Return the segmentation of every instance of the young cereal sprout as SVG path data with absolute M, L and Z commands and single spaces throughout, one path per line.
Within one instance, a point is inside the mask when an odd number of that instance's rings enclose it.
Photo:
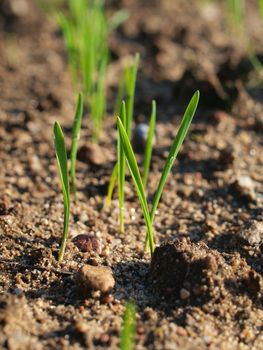
M 78 145 L 78 141 L 80 137 L 80 132 L 83 113 L 83 96 L 81 92 L 78 97 L 77 106 L 76 108 L 74 120 L 72 132 L 71 152 L 70 156 L 71 162 L 71 184 L 72 190 L 74 197 L 74 201 L 76 202 L 77 201 L 76 190 L 76 161 Z
M 118 11 L 109 19 L 107 20 L 103 0 L 67 0 L 67 10 L 64 14 L 58 12 L 56 17 L 63 35 L 69 63 L 69 68 L 72 80 L 73 86 L 77 91 L 80 87 L 84 93 L 84 99 L 90 111 L 93 129 L 93 140 L 97 141 L 101 129 L 106 107 L 106 72 L 109 61 L 108 34 L 127 18 L 127 13 L 123 10 Z
M 147 236 L 146 241 L 150 248 L 151 255 L 153 254 L 155 247 L 154 248 L 153 227 L 153 222 L 157 207 L 161 197 L 165 183 L 184 140 L 186 136 L 195 113 L 199 99 L 199 91 L 196 91 L 189 103 L 182 120 L 179 129 L 172 145 L 166 162 L 162 172 L 161 176 L 153 201 L 151 211 L 149 211 L 149 207 L 147 201 L 144 187 L 136 160 L 129 138 L 121 120 L 118 116 L 117 121 L 119 133 L 128 165 L 134 184 L 142 209 L 147 231 Z
M 55 121 L 53 128 L 54 141 L 56 157 L 59 171 L 62 190 L 64 203 L 64 220 L 62 241 L 59 253 L 58 260 L 60 262 L 62 261 L 64 256 L 68 234 L 69 225 L 70 205 L 70 192 L 68 166 L 67 154 L 66 149 L 64 135 L 59 123 Z M 76 200 L 76 161 L 78 142 L 80 132 L 83 110 L 83 97 L 81 92 L 78 97 L 72 132 L 71 152 L 70 156 L 71 160 L 71 175 L 72 193 L 73 191 L 75 202 Z
M 156 102 L 152 100 L 152 111 L 150 120 L 149 129 L 147 137 L 145 151 L 143 163 L 143 179 L 142 179 L 144 187 L 146 187 L 150 165 L 152 153 L 153 140 L 155 128 L 156 116 Z
M 70 197 L 69 180 L 68 173 L 67 156 L 65 144 L 64 135 L 59 123 L 55 121 L 53 129 L 55 149 L 57 162 L 59 171 L 62 190 L 64 203 L 64 221 L 62 241 L 59 253 L 58 260 L 60 262 L 62 261 L 64 256 L 69 226 L 70 202 Z
M 229 22 L 229 27 L 234 33 L 239 35 L 243 42 L 245 46 L 251 63 L 253 67 L 256 71 L 262 71 L 262 65 L 256 54 L 255 49 L 252 42 L 249 37 L 248 31 L 247 31 L 245 18 L 246 10 L 246 4 L 245 0 L 227 0 L 227 7 Z M 262 0 L 259 0 L 259 8 L 261 14 L 263 10 Z
M 262 22 L 263 20 L 263 0 L 258 0 L 260 15 Z
M 118 168 L 117 166 L 118 172 L 118 185 L 119 207 L 119 212 L 120 232 L 123 233 L 124 231 L 124 220 L 123 216 L 124 206 L 124 193 L 125 171 L 125 154 L 124 152 L 122 143 L 119 134 L 118 137 L 118 141 L 117 160 Z M 121 106 L 120 117 L 120 119 L 125 129 L 127 128 L 126 111 L 125 103 L 123 102 Z
M 121 350 L 133 350 L 134 348 L 135 339 L 136 318 L 136 306 L 134 302 L 132 301 L 128 301 L 125 306 L 125 309 L 123 319 L 123 323 L 121 333 L 121 342 L 120 346 Z
M 130 138 L 133 118 L 134 103 L 134 99 L 137 75 L 140 57 L 138 53 L 135 56 L 134 61 L 132 65 L 127 65 L 124 69 L 123 76 L 120 83 L 118 91 L 115 111 L 118 113 L 121 108 L 122 101 L 125 95 L 126 96 L 127 102 L 126 107 L 127 105 L 126 112 L 126 124 L 127 132 Z M 118 163 L 116 163 L 113 169 L 109 184 L 106 202 L 106 206 L 109 208 L 110 206 L 114 188 L 117 181 L 118 173 Z

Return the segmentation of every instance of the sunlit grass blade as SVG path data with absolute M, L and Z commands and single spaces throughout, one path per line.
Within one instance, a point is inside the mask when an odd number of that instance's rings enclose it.
M 139 198 L 143 213 L 143 214 L 147 229 L 147 234 L 149 242 L 151 254 L 153 254 L 154 250 L 154 243 L 152 225 L 149 210 L 143 185 L 138 166 L 129 138 L 124 127 L 120 118 L 118 116 L 117 121 L 119 133 L 127 161 L 132 178 Z
M 70 153 L 71 163 L 71 184 L 75 202 L 76 202 L 77 198 L 76 197 L 76 161 L 77 155 L 78 141 L 80 137 L 80 132 L 83 113 L 83 96 L 81 92 L 78 97 L 77 105 L 75 113 L 74 121 L 73 126 L 72 133 L 71 154 Z
M 239 27 L 239 30 L 243 25 L 244 21 L 245 9 L 245 1 L 243 0 L 227 0 L 227 4 L 230 17 L 232 24 L 233 25 Z
M 109 20 L 108 27 L 109 25 L 109 30 L 112 31 L 114 30 L 124 22 L 128 19 L 129 15 L 129 14 L 126 9 L 121 9 L 114 13 L 113 15 Z
M 126 103 L 126 126 L 125 128 L 130 138 L 131 135 L 131 131 L 133 116 L 135 87 L 136 83 L 137 72 L 139 63 L 139 54 L 136 54 L 134 63 L 130 66 L 126 66 L 124 69 L 123 76 L 120 82 L 118 89 L 115 107 L 115 115 L 120 111 L 122 101 L 126 95 L 127 102 Z M 106 201 L 108 208 L 110 205 L 113 192 L 114 188 L 117 178 L 117 173 L 114 174 L 115 166 L 112 174 L 108 188 L 107 201 Z
M 153 222 L 157 207 L 159 203 L 163 190 L 165 183 L 173 165 L 176 158 L 179 152 L 183 142 L 186 136 L 197 108 L 198 103 L 200 94 L 199 91 L 196 91 L 190 101 L 188 105 L 182 120 L 178 131 L 174 141 L 172 145 L 166 162 L 154 197 L 151 212 L 151 221 Z
M 137 52 L 133 65 L 132 66 L 125 69 L 126 88 L 127 94 L 127 102 L 126 100 L 127 106 L 127 133 L 130 139 L 131 136 L 134 107 L 134 100 L 136 83 L 137 73 L 139 65 L 140 56 Z
M 57 13 L 56 15 L 56 19 L 61 29 L 64 38 L 65 46 L 67 51 L 68 57 L 68 64 L 71 77 L 73 86 L 75 90 L 77 88 L 78 76 L 78 52 L 77 43 L 75 39 L 75 29 L 73 23 L 69 21 L 65 15 L 61 13 Z
M 57 15 L 57 20 L 62 31 L 68 55 L 69 64 L 74 88 L 76 90 L 82 89 L 85 103 L 89 109 L 92 121 L 93 131 L 93 140 L 96 141 L 101 130 L 102 123 L 106 108 L 106 72 L 109 59 L 108 40 L 107 40 L 110 28 L 106 15 L 104 1 L 98 0 L 66 0 L 64 9 L 65 13 Z
M 117 92 L 116 100 L 114 110 L 114 115 L 117 115 L 119 113 L 121 106 L 121 104 L 124 98 L 125 94 L 125 80 L 123 76 L 122 76 L 119 82 L 119 84 Z
M 124 209 L 124 194 L 125 172 L 125 154 L 123 148 L 123 146 L 121 140 L 120 135 L 118 135 L 118 158 L 117 162 L 118 166 L 118 185 L 119 207 L 119 216 L 120 228 L 120 232 L 124 233 L 124 219 L 123 215 Z M 126 108 L 125 103 L 123 100 L 121 107 L 120 116 L 120 120 L 121 120 L 124 127 L 126 130 Z
M 114 188 L 117 181 L 118 171 L 118 164 L 117 162 L 114 166 L 111 177 L 109 183 L 107 196 L 106 201 L 106 206 L 108 209 L 111 205 L 111 202 Z
M 153 141 L 154 133 L 155 129 L 156 115 L 156 102 L 152 100 L 152 111 L 150 121 L 149 129 L 147 138 L 145 151 L 143 165 L 143 184 L 145 188 L 146 186 L 150 165 L 152 153 Z
M 263 0 L 258 0 L 259 7 L 261 19 L 263 22 Z
M 121 333 L 121 342 L 120 346 L 121 350 L 133 350 L 134 348 L 135 341 L 136 321 L 136 306 L 134 302 L 130 301 L 126 303 L 123 317 L 123 321 Z
M 106 107 L 105 85 L 105 78 L 106 60 L 105 62 L 101 64 L 99 75 L 97 83 L 94 87 L 94 91 L 91 97 L 90 108 L 91 106 L 91 111 L 93 122 L 93 141 L 97 141 L 100 131 L 101 131 L 103 119 Z
M 189 103 L 185 112 L 178 131 L 174 141 L 171 147 L 169 154 L 162 172 L 160 180 L 156 191 L 154 197 L 150 214 L 151 222 L 153 223 L 154 218 L 163 190 L 166 181 L 174 163 L 179 152 L 183 142 L 187 134 L 198 105 L 200 94 L 197 90 L 192 97 Z M 147 237 L 145 249 L 147 249 L 149 242 Z
M 69 178 L 68 174 L 67 157 L 64 136 L 63 132 L 58 122 L 55 122 L 53 129 L 55 149 L 57 161 L 60 177 L 63 196 L 64 204 L 64 223 L 62 241 L 59 253 L 58 260 L 60 262 L 63 260 L 66 244 L 68 233 L 69 224 L 70 202 Z

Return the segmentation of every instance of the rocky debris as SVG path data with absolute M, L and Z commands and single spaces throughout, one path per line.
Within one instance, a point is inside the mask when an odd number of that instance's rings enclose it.
M 242 198 L 243 198 L 250 201 L 254 201 L 256 200 L 255 185 L 252 179 L 248 176 L 242 175 L 243 176 L 238 176 L 232 184 L 231 187 L 234 192 L 235 193 Z
M 258 293 L 262 293 L 262 276 L 252 270 L 245 260 L 241 258 L 239 254 L 228 255 L 227 260 L 215 250 L 210 249 L 203 243 L 192 243 L 186 239 L 182 239 L 165 243 L 155 249 L 151 264 L 150 278 L 156 290 L 165 297 L 171 300 L 172 298 L 184 300 L 194 305 L 202 303 L 207 303 L 210 299 L 216 300 L 229 293 L 235 295 L 240 293 L 258 296 Z
M 140 123 L 136 125 L 133 136 L 132 143 L 135 151 L 138 152 L 143 153 L 145 150 L 148 135 L 149 131 L 149 125 L 144 123 Z M 153 139 L 153 145 L 157 144 L 156 143 L 156 137 L 154 134 Z
M 80 234 L 74 238 L 73 241 L 74 243 L 78 248 L 81 252 L 85 252 L 101 254 L 102 250 L 102 246 L 101 242 L 98 238 L 93 235 L 87 234 Z
M 0 344 L 0 348 L 2 349 L 6 347 L 11 350 L 30 349 L 42 350 L 43 347 L 35 336 L 30 331 L 36 327 L 34 316 L 27 302 L 25 297 L 10 296 L 9 295 L 7 299 L 0 295 L 0 321 L 1 325 Z
M 77 158 L 81 161 L 85 163 L 94 165 L 98 166 L 104 164 L 107 160 L 106 152 L 97 144 L 93 143 L 88 144 L 84 145 L 79 149 L 78 153 Z
M 3 0 L 0 8 L 2 11 L 4 15 L 9 16 L 19 17 L 23 17 L 27 15 L 29 11 L 29 6 L 27 1 L 25 0 Z
M 110 267 L 100 266 L 84 265 L 78 272 L 76 278 L 76 282 L 78 289 L 82 294 L 86 294 L 93 290 L 97 290 L 103 293 L 108 293 L 114 288 L 115 284 L 115 280 L 112 271 Z
M 0 198 L 0 215 L 8 215 L 11 211 L 13 206 L 11 201 L 9 197 L 4 195 Z
M 263 240 L 263 222 L 254 220 L 252 220 L 247 223 L 243 229 L 239 231 L 238 236 L 239 239 L 245 244 L 253 245 L 260 244 Z
M 234 165 L 235 157 L 234 150 L 232 146 L 228 146 L 226 147 L 220 151 L 220 154 L 218 159 L 218 163 L 220 167 L 221 168 L 226 169 L 230 168 Z

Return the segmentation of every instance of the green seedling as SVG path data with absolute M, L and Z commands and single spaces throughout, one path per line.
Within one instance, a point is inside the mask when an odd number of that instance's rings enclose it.
M 119 113 L 121 106 L 125 96 L 127 101 L 126 107 L 127 105 L 126 112 L 126 126 L 129 137 L 131 136 L 131 130 L 133 118 L 134 103 L 134 99 L 137 75 L 140 57 L 138 53 L 135 56 L 134 61 L 132 65 L 127 65 L 124 69 L 123 76 L 120 82 L 117 95 L 115 110 L 115 114 Z M 114 188 L 117 182 L 118 174 L 117 167 L 117 163 L 113 169 L 109 184 L 107 197 L 106 204 L 109 209 L 111 202 L 112 196 Z
M 263 20 L 263 0 L 258 0 L 260 15 L 262 22 Z
M 106 206 L 108 209 L 111 205 L 111 202 L 113 194 L 113 193 L 115 186 L 118 175 L 118 161 L 114 166 L 113 168 L 112 175 L 111 175 L 109 183 L 107 196 L 106 201 Z
M 75 203 L 77 199 L 76 192 L 76 162 L 78 145 L 78 141 L 80 137 L 80 132 L 83 113 L 83 96 L 81 92 L 78 97 L 74 120 L 72 132 L 71 152 L 70 156 L 71 162 L 71 184 L 72 190 L 74 197 Z
M 118 154 L 117 158 L 118 158 L 117 162 L 118 166 L 118 185 L 119 207 L 119 216 L 120 228 L 120 232 L 124 233 L 124 220 L 123 216 L 124 208 L 124 194 L 125 172 L 125 154 L 123 149 L 123 145 L 120 138 L 120 135 L 118 135 Z M 127 124 L 126 117 L 126 109 L 124 101 L 121 106 L 120 117 L 120 119 L 126 131 Z
M 135 340 L 136 320 L 136 306 L 134 302 L 130 301 L 126 303 L 125 308 L 123 319 L 123 323 L 121 333 L 121 342 L 120 346 L 121 350 L 133 350 L 134 348 Z
M 120 137 L 123 147 L 127 161 L 130 172 L 134 183 L 139 200 L 142 208 L 143 214 L 147 229 L 147 241 L 149 241 L 151 254 L 153 254 L 155 248 L 154 245 L 153 232 L 151 220 L 148 206 L 145 192 L 140 173 L 138 166 L 131 144 L 127 133 L 124 127 L 120 118 L 118 117 L 117 121 L 119 132 Z
M 134 103 L 135 91 L 137 75 L 139 64 L 140 57 L 138 53 L 137 53 L 135 57 L 135 60 L 133 65 L 125 68 L 124 73 L 126 89 L 127 97 L 126 96 L 127 110 L 127 131 L 129 138 L 131 137 L 134 108 Z
M 64 203 L 64 221 L 62 241 L 59 253 L 58 260 L 60 262 L 62 261 L 64 256 L 69 226 L 70 202 L 70 197 L 69 180 L 68 173 L 67 156 L 65 144 L 64 135 L 62 130 L 58 122 L 55 122 L 53 129 L 55 149 L 57 162 L 59 171 L 62 190 Z
M 152 153 L 153 141 L 155 128 L 156 116 L 156 102 L 152 100 L 152 111 L 150 121 L 149 130 L 148 132 L 146 144 L 144 157 L 143 164 L 143 184 L 145 188 L 146 186 L 146 185 L 148 177 L 150 165 Z
M 238 28 L 238 30 L 242 29 L 244 22 L 245 15 L 244 17 L 245 11 L 245 1 L 243 0 L 227 0 L 227 6 L 230 20 L 231 24 L 234 28 L 234 29 Z
M 245 47 L 248 54 L 249 59 L 255 71 L 262 71 L 262 65 L 256 54 L 254 46 L 250 39 L 246 26 L 245 15 L 245 0 L 227 0 L 227 9 L 229 21 L 229 26 L 232 31 L 240 36 L 240 38 L 243 42 Z M 263 7 L 262 0 L 259 0 L 259 4 L 260 12 L 263 11 Z
M 109 55 L 108 51 L 107 40 L 109 30 L 104 8 L 103 1 L 99 0 L 68 0 L 68 14 L 57 14 L 57 19 L 63 34 L 68 56 L 71 75 L 75 89 L 83 89 L 85 101 L 90 109 L 93 127 L 93 139 L 97 140 L 98 134 L 101 128 L 102 122 L 106 107 L 105 78 Z
M 62 13 L 57 13 L 57 21 L 61 29 L 63 35 L 68 57 L 70 74 L 72 79 L 73 87 L 77 90 L 82 89 L 84 94 L 84 99 L 90 111 L 93 129 L 93 141 L 97 141 L 100 131 L 101 131 L 106 108 L 106 73 L 109 61 L 108 36 L 110 31 L 114 30 L 118 26 L 127 18 L 127 12 L 124 10 L 117 11 L 111 18 L 107 19 L 103 0 L 67 0 L 67 10 Z
M 145 191 L 136 160 L 129 138 L 120 118 L 117 121 L 121 140 L 130 172 L 135 186 L 136 190 L 142 209 L 145 222 L 147 229 L 147 237 L 146 241 L 150 248 L 151 256 L 154 252 L 153 223 L 154 217 L 168 176 L 188 131 L 196 110 L 199 100 L 199 91 L 196 91 L 189 103 L 182 120 L 179 129 L 172 145 L 166 162 L 153 200 L 151 211 L 149 213 L 149 208 L 147 203 Z

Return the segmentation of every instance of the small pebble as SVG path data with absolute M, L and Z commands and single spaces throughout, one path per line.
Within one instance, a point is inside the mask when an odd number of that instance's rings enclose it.
M 138 152 L 143 153 L 145 149 L 146 144 L 149 131 L 149 125 L 144 123 L 139 123 L 141 124 L 137 124 L 135 128 L 133 137 L 132 141 L 135 151 Z M 157 144 L 156 143 L 156 137 L 154 134 L 153 139 L 153 145 Z
M 92 235 L 86 234 L 81 234 L 77 236 L 76 236 L 73 241 L 76 246 L 78 247 L 81 252 L 94 252 L 98 254 L 101 254 L 102 250 L 102 246 L 100 240 L 96 237 Z
M 188 299 L 190 296 L 190 292 L 187 290 L 183 288 L 180 290 L 180 298 L 183 300 Z
M 106 153 L 99 145 L 92 143 L 94 144 L 90 144 L 84 145 L 79 149 L 78 154 L 78 159 L 81 161 L 85 163 L 96 165 L 98 166 L 101 165 L 107 161 L 106 154 Z
M 254 201 L 256 198 L 255 190 L 255 186 L 253 181 L 249 176 L 245 176 L 244 175 L 237 177 L 235 181 L 233 182 L 232 186 L 235 192 L 239 195 L 248 199 L 249 200 Z
M 251 245 L 260 244 L 263 240 L 263 222 L 254 220 L 250 220 L 245 226 L 244 229 L 239 232 L 238 235 L 239 237 L 247 243 Z
M 113 289 L 115 285 L 115 280 L 112 271 L 110 267 L 100 266 L 85 265 L 78 271 L 76 279 L 76 283 L 80 292 L 86 293 L 92 290 L 97 290 L 103 293 L 109 293 Z

